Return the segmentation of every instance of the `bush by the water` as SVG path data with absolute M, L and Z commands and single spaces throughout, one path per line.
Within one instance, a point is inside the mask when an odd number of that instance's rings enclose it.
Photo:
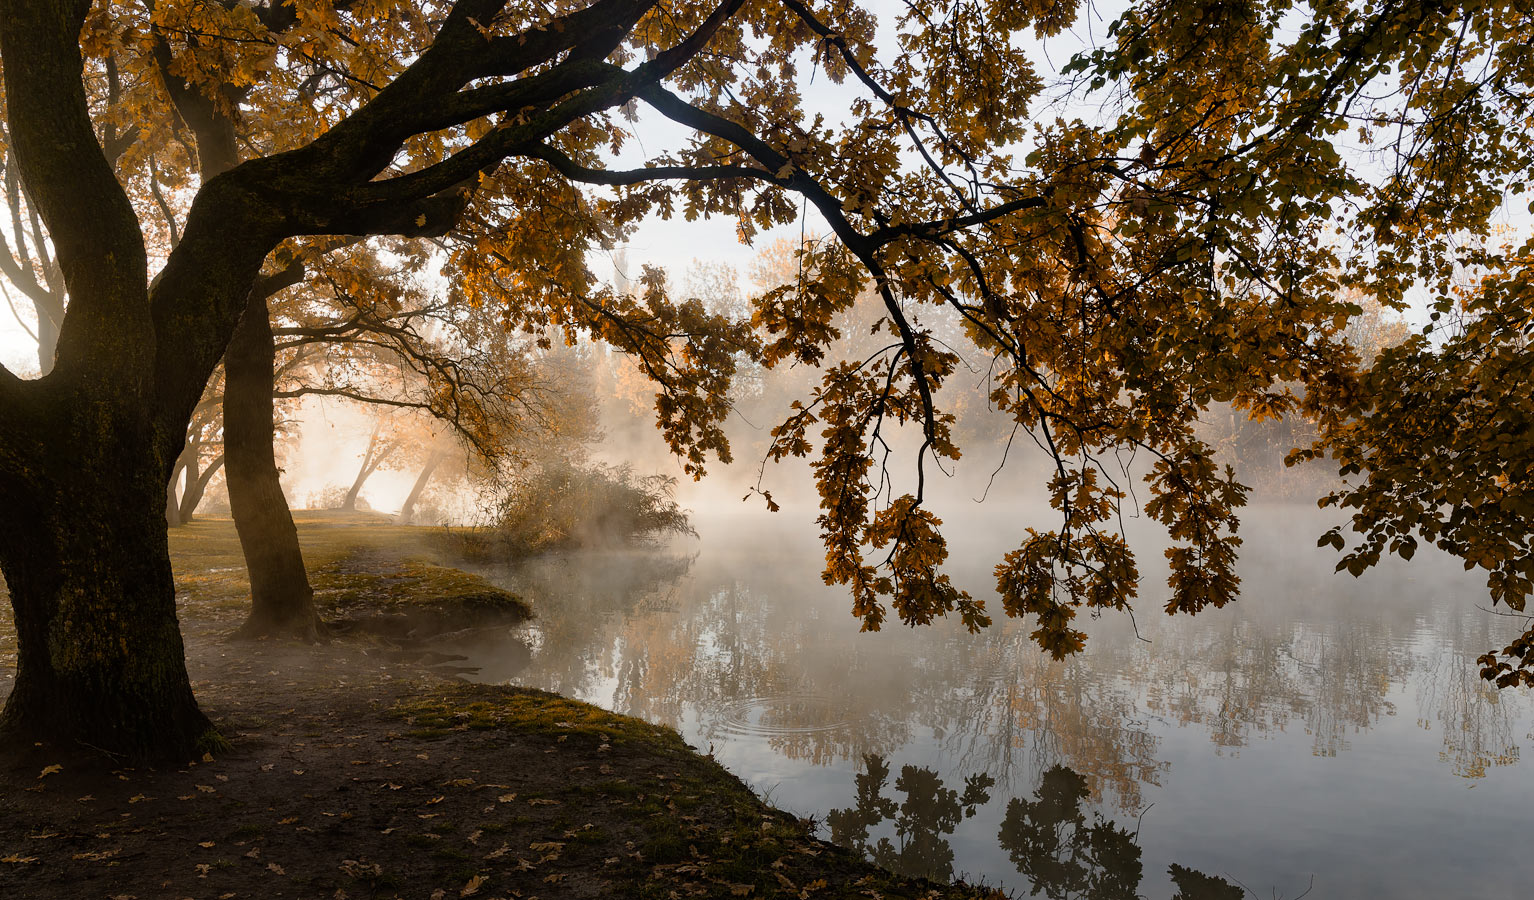
M 675 479 L 664 475 L 636 476 L 628 466 L 585 465 L 553 462 L 542 464 L 518 475 L 497 508 L 492 539 L 517 554 L 588 547 L 673 534 L 694 534 L 685 511 L 674 500 Z

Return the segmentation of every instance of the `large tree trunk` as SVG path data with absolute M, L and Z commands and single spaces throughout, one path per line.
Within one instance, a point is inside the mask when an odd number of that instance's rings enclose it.
M 16 746 L 27 749 L 37 742 L 62 755 L 93 749 L 133 759 L 184 762 L 219 739 L 194 700 L 186 672 L 163 514 L 169 466 L 159 460 L 144 416 L 74 396 L 7 438 L 12 463 L 22 459 L 22 478 L 7 481 L 11 501 L 0 520 L 0 560 L 15 616 L 19 651 L 15 684 L 0 716 L 0 734 Z
M 429 456 L 411 490 L 400 508 L 397 519 L 398 524 L 411 524 L 415 506 L 436 469 L 446 457 L 446 452 L 440 449 L 434 449 Z
M 232 513 L 246 561 L 252 593 L 252 613 L 236 635 L 242 637 L 291 636 L 312 641 L 322 636 L 323 630 L 313 600 L 292 516 L 281 488 L 273 447 L 273 405 L 275 346 L 264 294 L 255 290 L 225 353 L 224 431 L 226 476 Z

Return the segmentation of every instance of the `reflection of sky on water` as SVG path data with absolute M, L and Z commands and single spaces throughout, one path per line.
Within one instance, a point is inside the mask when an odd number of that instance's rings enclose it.
M 1280 507 L 1246 516 L 1242 601 L 1192 618 L 1161 616 L 1154 549 L 1140 551 L 1144 576 L 1137 623 L 1118 616 L 1090 622 L 1087 653 L 1059 664 L 1044 658 L 1026 638 L 1032 624 L 1006 621 L 975 637 L 952 624 L 860 634 L 842 593 L 821 583 L 815 537 L 710 519 L 698 523 L 703 540 L 670 553 L 630 551 L 543 560 L 499 576 L 532 599 L 541 616 L 523 637 L 533 652 L 473 651 L 482 679 L 533 684 L 676 727 L 781 807 L 825 822 L 831 811 L 857 808 L 857 779 L 873 756 L 890 768 L 888 794 L 909 766 L 961 794 L 977 776 L 993 780 L 984 801 L 921 840 L 952 855 L 953 872 L 1028 891 L 1028 882 L 998 838 L 1013 799 L 1033 797 L 1057 765 L 1079 774 L 1091 814 L 1138 832 L 1146 897 L 1172 897 L 1171 863 L 1239 880 L 1263 895 L 1296 896 L 1315 878 L 1315 897 L 1436 897 L 1513 888 L 1525 874 L 1520 856 L 1505 849 L 1534 802 L 1534 786 L 1517 759 L 1531 725 L 1527 695 L 1492 691 L 1477 678 L 1474 656 L 1505 643 L 1515 624 L 1476 609 L 1480 579 L 1424 552 L 1410 565 L 1389 564 L 1359 580 L 1331 573 L 1334 556 L 1312 548 L 1322 521 L 1314 511 Z M 952 530 L 955 581 L 981 597 L 1012 525 L 993 510 Z M 875 817 L 862 845 L 902 847 L 896 819 Z

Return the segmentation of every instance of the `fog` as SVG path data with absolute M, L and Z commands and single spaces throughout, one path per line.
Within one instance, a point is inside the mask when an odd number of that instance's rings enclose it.
M 779 805 L 820 822 L 827 836 L 871 849 L 882 834 L 900 850 L 884 861 L 929 877 L 964 873 L 1025 893 L 1035 884 L 1006 853 L 1011 800 L 1031 797 L 1054 766 L 1064 766 L 1084 779 L 1087 812 L 1133 830 L 1145 859 L 1144 895 L 1167 898 L 1174 888 L 1162 874 L 1173 863 L 1237 880 L 1264 895 L 1296 896 L 1313 881 L 1320 897 L 1442 897 L 1467 884 L 1515 886 L 1522 867 L 1483 850 L 1521 819 L 1534 794 L 1519 768 L 1532 721 L 1526 696 L 1498 691 L 1479 680 L 1473 656 L 1517 633 L 1511 622 L 1475 608 L 1476 578 L 1434 553 L 1354 579 L 1333 573 L 1313 539 L 1327 519 L 1302 505 L 1262 504 L 1248 512 L 1241 600 L 1192 618 L 1162 614 L 1154 538 L 1139 533 L 1146 587 L 1135 619 L 1110 614 L 1090 623 L 1085 653 L 1053 663 L 1026 637 L 1031 625 L 1004 619 L 977 636 L 949 623 L 860 633 L 844 593 L 819 583 L 819 547 L 793 515 L 712 509 L 696 518 L 700 536 L 661 548 L 560 554 L 489 570 L 503 584 L 540 599 L 540 618 L 520 633 L 462 648 L 483 680 L 541 686 L 675 727 Z M 975 810 L 919 846 L 899 839 L 923 828 L 919 803 L 890 822 L 859 808 L 859 782 L 873 763 L 930 774 L 955 792 L 982 776 L 991 784 Z M 983 597 L 990 567 L 1030 517 L 1047 513 L 1018 503 L 987 503 L 978 514 L 949 525 L 956 581 Z M 851 821 L 869 825 L 866 839 L 846 831 Z
M 997 603 L 995 566 L 1034 529 L 1056 529 L 1060 514 L 1045 502 L 1055 460 L 988 409 L 985 360 L 967 359 L 937 402 L 955 411 L 961 459 L 925 462 L 925 504 L 943 520 L 953 583 L 989 605 L 996 623 L 974 635 L 950 619 L 913 630 L 892 620 L 879 632 L 862 631 L 845 589 L 823 583 L 818 497 L 808 459 L 765 462 L 771 429 L 812 391 L 819 371 L 803 367 L 745 370 L 727 432 L 735 458 L 693 481 L 654 427 L 653 389 L 623 356 L 582 344 L 561 384 L 587 422 L 581 440 L 540 444 L 536 433 L 501 465 L 491 467 L 422 414 L 312 396 L 285 404 L 278 443 L 285 492 L 295 509 L 336 506 L 386 424 L 402 445 L 361 487 L 359 508 L 394 517 L 422 471 L 421 443 L 446 440 L 456 461 L 430 482 L 416 523 L 482 531 L 558 532 L 560 540 L 503 544 L 465 565 L 532 602 L 536 618 L 524 627 L 473 630 L 438 645 L 471 680 L 537 686 L 674 727 L 773 803 L 817 822 L 820 833 L 904 874 L 977 879 L 1019 893 L 1051 889 L 1048 860 L 1028 838 L 1050 809 L 1052 828 L 1114 838 L 1139 867 L 1097 874 L 1131 881 L 1143 897 L 1172 897 L 1174 864 L 1268 895 L 1445 897 L 1466 883 L 1514 889 L 1522 870 L 1485 849 L 1521 822 L 1534 797 L 1520 757 L 1534 719 L 1524 694 L 1497 691 L 1479 679 L 1474 657 L 1515 637 L 1521 624 L 1483 609 L 1484 583 L 1453 560 L 1425 549 L 1410 564 L 1391 560 L 1359 579 L 1332 572 L 1338 556 L 1315 541 L 1341 518 L 1314 505 L 1335 484 L 1322 464 L 1290 469 L 1281 460 L 1305 431 L 1250 423 L 1228 408 L 1209 409 L 1200 433 L 1254 490 L 1241 519 L 1240 598 L 1194 617 L 1167 615 L 1166 530 L 1141 512 L 1145 460 L 1124 454 L 1102 464 L 1131 494 L 1117 520 L 1141 568 L 1134 613 L 1083 614 L 1086 651 L 1055 662 L 1029 639 L 1035 622 L 1007 619 Z M 915 489 L 920 430 L 889 424 L 876 504 Z M 692 535 L 595 503 L 637 503 L 634 493 L 608 493 L 603 480 L 639 485 L 686 514 Z M 698 264 L 673 281 L 738 310 L 751 279 Z M 564 505 L 625 527 L 528 524 L 527 516 Z M 601 474 L 595 483 L 538 478 L 562 466 Z M 215 485 L 207 511 L 222 512 Z

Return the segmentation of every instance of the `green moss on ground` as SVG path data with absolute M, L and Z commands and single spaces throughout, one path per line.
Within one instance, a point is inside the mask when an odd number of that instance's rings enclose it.
M 538 739 L 553 764 L 572 774 L 553 790 L 523 791 L 500 798 L 561 812 L 561 821 L 585 823 L 563 831 L 559 851 L 567 858 L 584 846 L 603 858 L 602 871 L 615 895 L 661 900 L 679 897 L 750 897 L 773 898 L 866 897 L 972 900 L 1001 897 L 998 891 L 962 884 L 944 885 L 896 876 L 815 837 L 813 825 L 767 805 L 731 772 L 688 746 L 675 731 L 543 691 L 503 686 L 457 685 L 403 699 L 391 711 L 419 740 L 447 742 L 466 734 L 487 741 L 514 741 L 524 746 Z
M 353 619 L 371 628 L 384 627 L 399 634 L 446 631 L 482 625 L 515 623 L 529 618 L 533 611 L 525 601 L 478 576 L 447 565 L 448 542 L 441 529 L 394 525 L 378 514 L 301 510 L 293 513 L 317 605 L 323 617 Z M 237 534 L 230 519 L 200 519 L 169 531 L 171 555 L 183 607 L 219 619 L 237 618 L 248 605 L 249 585 Z M 404 616 L 404 620 L 391 623 L 375 616 Z

